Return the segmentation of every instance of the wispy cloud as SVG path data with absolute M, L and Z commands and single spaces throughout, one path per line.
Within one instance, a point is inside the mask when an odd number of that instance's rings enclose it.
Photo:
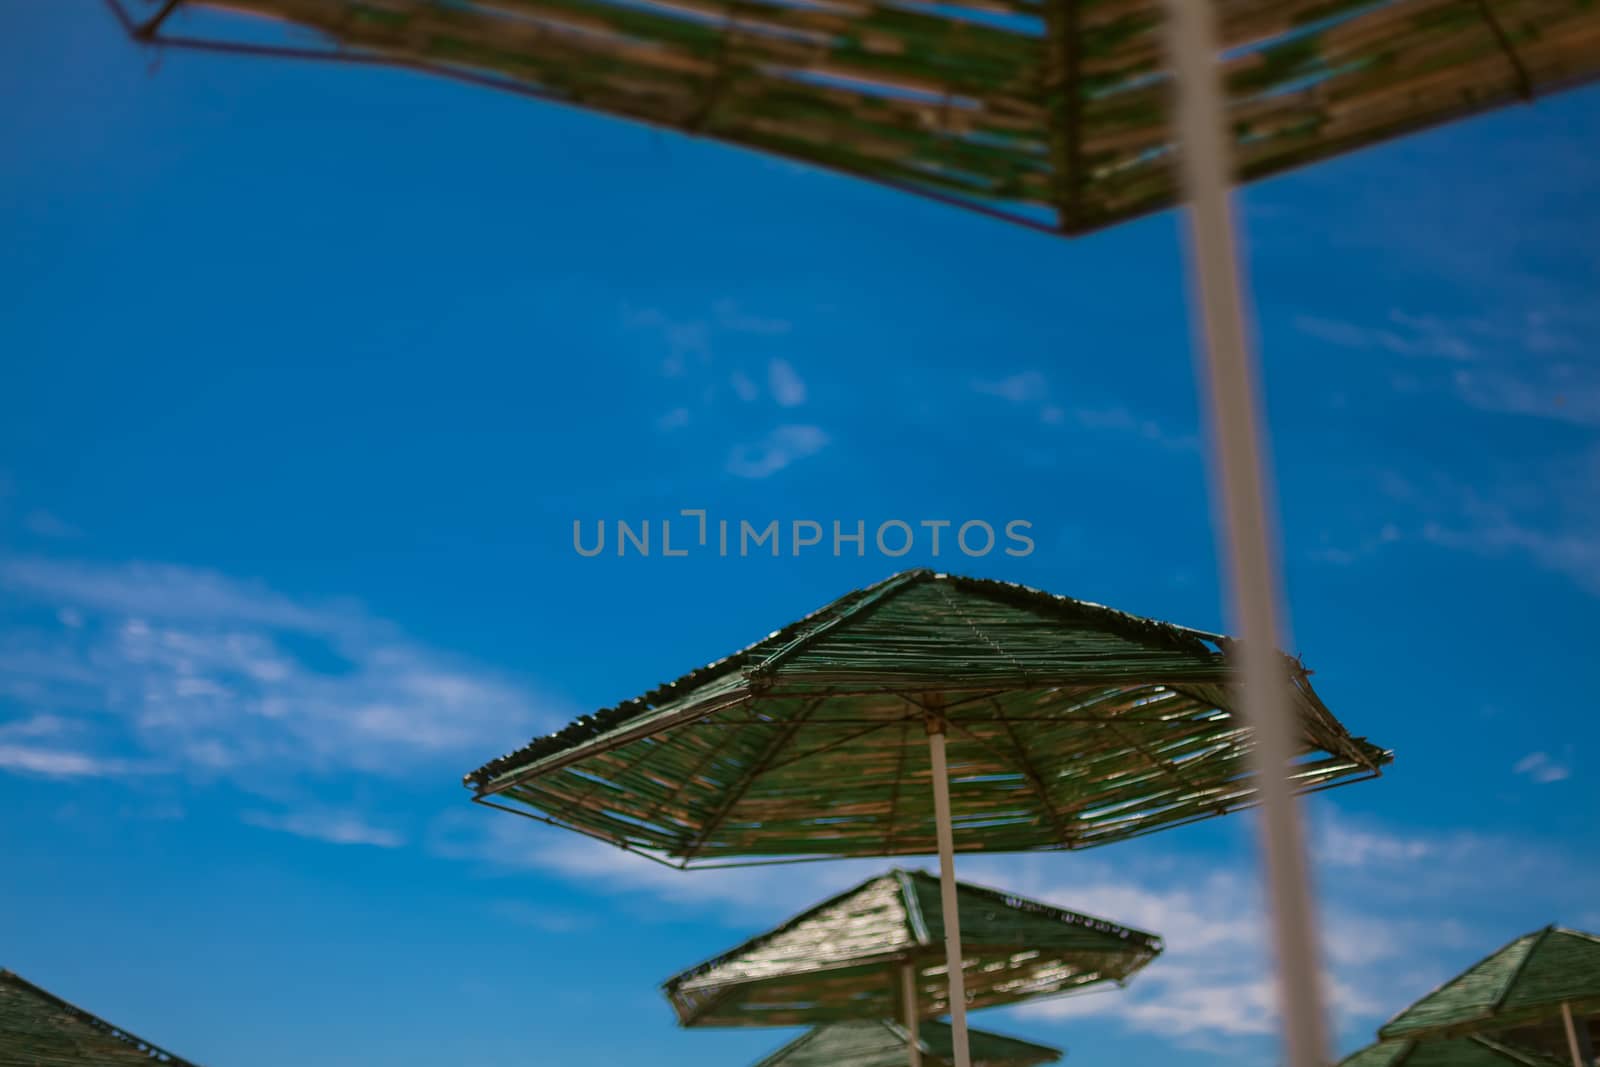
M 128 774 L 133 768 L 125 761 L 104 758 L 87 753 L 56 748 L 11 744 L 0 744 L 0 771 L 18 772 L 45 777 L 60 778 L 85 778 L 116 777 Z
M 1312 316 L 1301 316 L 1296 319 L 1296 327 L 1306 335 L 1340 347 L 1381 350 L 1401 355 L 1464 361 L 1478 359 L 1481 340 L 1488 336 L 1487 325 L 1480 322 L 1453 322 L 1437 317 L 1412 315 L 1395 309 L 1383 325 L 1376 326 Z
M 1256 872 L 1215 867 L 1180 855 L 1162 862 L 1074 864 L 1080 870 L 1060 880 L 1042 880 L 1036 871 L 1012 871 L 1010 883 L 1020 892 L 1161 933 L 1167 951 L 1121 994 L 1044 1001 L 1018 1009 L 1020 1014 L 1062 1019 L 1086 1014 L 1116 1018 L 1131 1029 L 1169 1035 L 1190 1048 L 1210 1048 L 1220 1039 L 1261 1042 L 1233 1049 L 1240 1060 L 1265 1059 L 1278 1014 L 1270 970 L 1260 879 Z M 1353 824 L 1326 812 L 1314 823 L 1313 843 L 1321 865 L 1323 940 L 1329 994 L 1342 1030 L 1363 1032 L 1425 992 L 1450 972 L 1463 947 L 1506 940 L 1504 929 L 1430 917 L 1436 914 L 1458 914 L 1464 885 L 1492 893 L 1526 881 L 1531 870 L 1546 868 L 1553 860 L 1518 843 L 1457 834 L 1438 837 L 1401 832 L 1372 823 Z M 1492 857 L 1506 867 L 1508 882 L 1483 878 Z M 1388 891 L 1396 884 L 1406 887 L 1403 896 Z
M 688 409 L 684 407 L 678 407 L 659 417 L 656 424 L 658 429 L 664 432 L 668 432 L 687 426 L 691 420 L 691 415 Z
M 736 370 L 730 375 L 729 383 L 737 397 L 745 403 L 752 403 L 760 397 L 760 388 L 742 370 Z
M 668 377 L 678 377 L 685 373 L 691 363 L 708 363 L 712 356 L 710 328 L 705 321 L 694 319 L 677 319 L 669 316 L 658 309 L 625 309 L 624 322 L 629 329 L 646 331 L 659 337 L 666 349 L 660 363 L 661 373 Z
M 1177 450 L 1191 450 L 1199 447 L 1198 438 L 1192 434 L 1174 433 L 1155 419 L 1140 415 L 1122 405 L 1089 406 L 1067 404 L 1055 399 L 1049 380 L 1039 371 L 1025 371 L 995 380 L 979 379 L 970 384 L 971 390 L 979 395 L 993 397 L 1035 413 L 1039 422 L 1048 426 L 1072 426 L 1086 431 L 1136 437 L 1150 443 Z
M 1454 316 L 1390 312 L 1385 322 L 1373 324 L 1301 315 L 1294 324 L 1303 335 L 1337 347 L 1410 357 L 1414 362 L 1390 378 L 1393 387 L 1408 392 L 1429 389 L 1450 392 L 1469 407 L 1485 411 L 1590 425 L 1600 424 L 1600 362 L 1594 358 L 1594 340 L 1600 325 L 1591 309 Z M 1446 364 L 1433 369 L 1427 361 Z
M 789 320 L 748 313 L 732 300 L 721 300 L 715 304 L 714 311 L 717 324 L 727 332 L 769 336 L 788 333 L 793 328 Z
M 766 478 L 781 471 L 800 460 L 816 454 L 824 449 L 829 442 L 829 437 L 822 429 L 811 425 L 785 425 L 775 429 L 758 442 L 736 446 L 728 460 L 727 471 L 738 477 L 752 479 Z
M 1037 1001 L 1014 1010 L 1021 1015 L 1055 1020 L 1090 1015 L 1200 1049 L 1219 1041 L 1255 1042 L 1236 1046 L 1240 1062 L 1266 1061 L 1277 1024 L 1260 877 L 1252 863 L 1218 863 L 1215 855 L 1129 845 L 1113 861 L 1092 853 L 1058 857 L 962 856 L 958 861 L 959 876 L 1162 935 L 1167 951 L 1122 992 Z M 1464 834 L 1426 835 L 1339 817 L 1331 808 L 1321 812 L 1311 828 L 1323 886 L 1324 947 L 1330 993 L 1342 1027 L 1351 1032 L 1367 1030 L 1449 974 L 1461 952 L 1507 939 L 1507 931 L 1493 925 L 1478 926 L 1454 904 L 1477 888 L 1492 898 L 1530 881 L 1531 871 L 1559 869 L 1561 861 L 1525 843 Z M 672 915 L 695 914 L 755 933 L 834 893 L 884 871 L 886 860 L 682 872 L 603 844 L 515 819 L 452 813 L 435 824 L 434 852 L 491 869 L 534 872 L 612 893 L 620 902 L 639 894 L 673 903 Z M 901 858 L 898 865 L 932 867 L 930 859 Z M 646 921 L 663 914 L 656 909 L 640 914 Z
M 40 537 L 55 539 L 70 539 L 82 536 L 82 530 L 50 512 L 36 509 L 28 513 L 23 520 L 24 527 L 30 532 Z
M 1091 430 L 1108 431 L 1136 436 L 1146 441 L 1176 450 L 1193 450 L 1199 447 L 1198 438 L 1192 434 L 1172 433 L 1155 420 L 1138 416 L 1124 407 L 1110 407 L 1101 409 L 1080 408 L 1071 413 L 1078 425 Z
M 972 383 L 973 391 L 982 395 L 997 397 L 1018 405 L 1041 402 L 1049 395 L 1049 384 L 1044 375 L 1037 371 L 1026 371 L 996 380 L 977 380 Z
M 803 404 L 806 400 L 807 390 L 805 384 L 789 363 L 782 359 L 773 359 L 769 365 L 769 387 L 777 404 L 782 407 L 795 407 Z
M 1540 784 L 1548 784 L 1563 781 L 1570 777 L 1571 772 L 1567 766 L 1552 759 L 1547 753 L 1541 751 L 1529 754 L 1517 762 L 1513 768 L 1514 773 L 1526 776 Z
M 680 377 L 693 367 L 708 365 L 714 362 L 718 336 L 771 337 L 788 333 L 793 325 L 788 320 L 752 314 L 729 299 L 716 302 L 709 314 L 676 315 L 654 308 L 623 308 L 623 323 L 626 328 L 656 336 L 665 350 L 660 361 L 660 372 L 667 377 Z
M 241 821 L 258 828 L 285 833 L 321 842 L 342 845 L 362 845 L 396 849 L 405 843 L 404 837 L 399 833 L 372 825 L 359 815 L 350 812 L 308 811 L 277 813 L 250 811 L 241 815 Z
M 126 772 L 135 763 L 146 772 L 186 770 L 234 777 L 258 772 L 359 770 L 385 775 L 443 762 L 458 763 L 567 716 L 565 708 L 546 708 L 523 686 L 408 639 L 397 628 L 349 603 L 311 603 L 198 568 L 138 563 L 112 565 L 9 556 L 0 560 L 0 588 L 17 604 L 47 609 L 0 631 L 0 710 L 23 710 L 36 736 L 46 722 L 74 730 L 72 746 L 19 747 L 23 727 L 13 722 L 4 764 L 13 769 L 77 776 Z
M 440 857 L 477 864 L 481 868 L 545 873 L 622 899 L 643 894 L 653 901 L 668 901 L 701 917 L 736 925 L 780 921 L 788 910 L 798 910 L 882 872 L 886 864 L 876 860 L 849 860 L 836 863 L 681 871 L 604 843 L 491 811 L 454 812 L 436 819 L 431 829 L 429 849 Z
M 505 921 L 544 933 L 557 934 L 573 933 L 589 929 L 594 924 L 591 916 L 573 911 L 554 909 L 545 903 L 536 904 L 519 900 L 498 900 L 488 906 L 489 913 Z
M 1394 542 L 1428 545 L 1487 558 L 1518 558 L 1542 570 L 1564 576 L 1590 592 L 1600 595 L 1600 498 L 1591 489 L 1600 479 L 1600 447 L 1576 457 L 1489 465 L 1472 472 L 1472 480 L 1441 470 L 1420 470 L 1403 475 L 1395 470 L 1373 472 L 1370 479 L 1383 500 L 1383 519 L 1375 531 L 1338 542 L 1328 538 L 1307 553 L 1312 559 L 1335 565 L 1350 565 L 1368 558 Z

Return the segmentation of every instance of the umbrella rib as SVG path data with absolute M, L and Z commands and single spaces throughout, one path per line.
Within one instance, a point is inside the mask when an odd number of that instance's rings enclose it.
M 960 610 L 947 591 L 940 587 L 939 592 L 952 614 L 961 619 L 978 639 L 986 644 L 1015 668 L 1022 679 L 1029 679 L 1032 673 L 1008 650 L 986 632 L 968 615 Z
M 167 0 L 162 8 L 135 31 L 135 36 L 146 39 L 152 39 L 165 21 L 169 18 L 185 0 Z
M 1071 834 L 1054 804 L 1041 777 L 1028 758 L 1012 725 L 1005 715 L 999 700 L 991 700 L 991 704 L 1003 727 L 1014 751 L 1016 763 L 1038 796 L 1039 800 L 1063 844 L 1069 843 L 1073 839 Z
M 1554 928 L 1553 925 L 1543 928 L 1535 938 L 1524 957 L 1507 979 L 1505 985 L 1489 1006 L 1486 1015 L 1492 1017 L 1498 1013 L 1517 982 L 1539 948 Z
M 1081 113 L 1079 37 L 1079 5 L 1075 3 L 1046 5 L 1046 26 L 1054 67 L 1048 88 L 1057 98 L 1059 111 L 1050 118 L 1050 147 L 1054 174 L 1053 191 L 1059 230 L 1070 234 L 1079 223 L 1081 211 Z
M 768 772 L 800 762 L 840 747 L 852 741 L 889 727 L 902 723 L 904 720 L 886 720 L 874 722 L 862 729 L 819 747 L 769 765 L 764 770 Z M 822 726 L 827 724 L 817 721 L 813 726 Z
M 1531 102 L 1534 98 L 1534 89 L 1527 70 L 1502 24 L 1486 0 L 1476 0 L 1476 7 L 1490 30 L 1497 43 L 1508 59 L 1518 86 L 1518 93 L 1525 102 Z
M 932 572 L 923 570 L 905 572 L 888 579 L 854 602 L 843 607 L 837 614 L 822 620 L 773 652 L 746 672 L 747 676 L 754 677 L 770 674 L 780 662 L 791 657 L 843 623 L 852 619 L 912 585 L 929 578 Z
M 740 735 L 733 731 L 727 731 L 718 743 L 714 744 L 696 765 L 679 780 L 677 787 L 658 800 L 645 815 L 641 816 L 641 821 L 650 822 L 667 804 L 676 802 L 684 793 L 693 779 L 697 777 L 704 768 L 724 752 Z M 630 772 L 638 768 L 631 767 Z
M 800 726 L 827 698 L 820 696 L 813 700 L 781 730 L 778 736 L 756 764 L 749 770 L 740 784 L 710 818 L 683 854 L 684 864 L 690 863 L 713 833 L 717 831 L 735 806 L 740 802 L 760 775 L 764 773 L 795 734 Z
M 647 748 L 630 762 L 617 777 L 622 778 L 635 774 L 651 759 L 668 747 L 661 742 Z M 601 787 L 602 782 L 597 774 L 584 791 L 574 794 L 569 801 L 570 804 L 581 806 L 593 797 Z

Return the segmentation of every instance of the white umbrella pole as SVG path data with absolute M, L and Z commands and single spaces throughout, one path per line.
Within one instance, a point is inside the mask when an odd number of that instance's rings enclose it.
M 928 730 L 940 868 L 941 901 L 946 940 L 949 1009 L 954 1055 L 954 1067 L 971 1067 L 966 1018 L 966 1003 L 954 863 L 953 835 L 944 726 L 942 722 L 930 720 Z
M 1589 1039 L 1587 1021 L 1576 1018 L 1568 1001 L 1562 1004 L 1562 1015 L 1574 1067 L 1592 1067 L 1594 1058 Z
M 920 1047 L 919 1024 L 916 981 L 917 969 L 915 962 L 907 961 L 901 967 L 902 998 L 904 1007 L 904 1025 L 908 1035 L 909 1063 L 910 1067 L 921 1067 L 922 1059 Z
M 1242 640 L 1240 710 L 1252 730 L 1261 812 L 1262 845 L 1279 975 L 1279 995 L 1290 1067 L 1319 1067 L 1328 1062 L 1323 989 L 1313 902 L 1297 803 L 1286 774 L 1295 750 L 1295 719 L 1289 699 L 1289 678 L 1279 657 L 1278 578 L 1269 533 L 1264 452 L 1257 408 L 1256 368 L 1249 348 L 1242 276 L 1236 253 L 1230 198 L 1232 172 L 1219 64 L 1214 0 L 1167 0 L 1183 177 L 1187 188 L 1192 270 L 1206 341 L 1196 370 L 1207 390 L 1220 541 L 1225 546 L 1233 612 Z

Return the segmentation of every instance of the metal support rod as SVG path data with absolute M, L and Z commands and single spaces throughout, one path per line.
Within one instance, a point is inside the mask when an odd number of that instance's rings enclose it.
M 166 0 L 162 8 L 134 32 L 136 37 L 147 40 L 152 39 L 164 23 L 184 0 Z
M 1593 1067 L 1594 1054 L 1590 1045 L 1588 1021 L 1575 1018 L 1570 1002 L 1563 1002 L 1562 1007 L 1562 1015 L 1570 1052 L 1574 1067 Z
M 901 967 L 901 977 L 904 1025 L 908 1035 L 908 1055 L 909 1067 L 921 1067 L 922 1061 L 919 1030 L 919 1013 L 917 999 L 917 966 L 914 961 L 907 960 Z
M 940 870 L 941 904 L 945 931 L 949 1006 L 955 1067 L 971 1067 L 966 1017 L 966 1001 L 954 864 L 953 836 L 945 737 L 943 723 L 930 719 L 928 732 Z
M 1241 639 L 1236 677 L 1240 710 L 1252 733 L 1256 780 L 1261 802 L 1260 831 L 1278 973 L 1278 991 L 1289 1067 L 1321 1067 L 1329 1061 L 1317 928 L 1298 805 L 1286 774 L 1295 751 L 1295 725 L 1286 666 L 1279 652 L 1279 586 L 1268 521 L 1267 463 L 1259 422 L 1256 371 L 1247 330 L 1243 274 L 1237 255 L 1230 201 L 1232 174 L 1213 0 L 1166 0 L 1169 45 L 1172 60 L 1183 179 L 1187 187 L 1192 282 L 1203 325 L 1204 345 L 1197 345 L 1196 373 L 1208 395 L 1214 500 L 1223 567 L 1231 581 L 1231 607 Z

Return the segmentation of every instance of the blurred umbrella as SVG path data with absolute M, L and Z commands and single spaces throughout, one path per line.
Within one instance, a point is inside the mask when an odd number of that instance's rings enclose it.
M 1170 206 L 1179 199 L 1179 174 L 1171 163 L 1179 134 L 1166 105 L 1174 65 L 1165 55 L 1163 0 L 1055 2 L 972 0 L 943 4 L 863 0 L 845 6 L 762 0 L 108 0 L 131 33 L 166 50 L 191 49 L 404 68 L 578 107 L 803 162 L 1054 233 L 1079 235 Z M 1600 74 L 1600 6 L 1578 0 L 1228 0 L 1219 4 L 1227 132 L 1241 181 L 1262 178 L 1457 118 L 1583 83 Z
M 947 1067 L 953 1064 L 953 1044 L 951 1028 L 943 1022 L 924 1022 L 918 1038 L 893 1021 L 859 1020 L 830 1024 L 813 1029 L 760 1062 L 754 1067 L 900 1067 L 911 1050 L 912 1062 Z M 1059 1061 L 1063 1055 L 1061 1050 L 973 1028 L 968 1032 L 973 1067 L 1033 1067 Z
M 1459 1037 L 1424 1041 L 1393 1041 L 1381 1042 L 1362 1049 L 1341 1061 L 1338 1067 L 1561 1067 L 1561 1063 L 1534 1051 L 1507 1045 L 1482 1037 Z
M 953 853 L 1087 848 L 1238 810 L 1254 801 L 1258 785 L 1249 765 L 1252 734 L 1237 718 L 1228 679 L 1230 640 L 1011 584 L 914 569 L 847 595 L 741 651 L 491 762 L 465 778 L 477 801 L 574 830 L 681 867 L 806 858 L 939 854 L 951 1017 L 959 1057 L 967 1007 Z M 1290 773 L 1295 786 L 1310 791 L 1377 775 L 1390 754 L 1348 734 L 1315 695 L 1303 666 L 1279 654 L 1286 677 L 1292 677 L 1298 758 Z M 955 758 L 947 758 L 946 735 L 955 737 Z
M 1573 1067 L 1591 1067 L 1594 1061 L 1592 1032 L 1600 1015 L 1600 936 L 1553 925 L 1520 937 L 1410 1006 L 1378 1031 L 1384 1040 L 1433 1038 L 1492 1033 L 1509 1039 L 1513 1031 L 1539 1040 L 1558 1019 Z M 1539 1051 L 1554 1052 L 1548 1045 Z
M 8 970 L 0 970 L 0 1065 L 11 1067 L 146 1067 L 156 1063 L 176 1067 L 192 1067 L 196 1065 L 47 992 Z
M 684 1026 L 789 1026 L 820 1022 L 896 1019 L 895 1032 L 910 1035 L 914 1066 L 920 1022 L 949 1012 L 940 883 L 928 873 L 896 869 L 840 894 L 721 955 L 667 981 L 664 990 Z M 968 1008 L 995 1006 L 1114 983 L 1119 986 L 1158 955 L 1162 944 L 1157 936 L 990 889 L 959 882 L 956 888 L 962 937 L 964 985 Z

